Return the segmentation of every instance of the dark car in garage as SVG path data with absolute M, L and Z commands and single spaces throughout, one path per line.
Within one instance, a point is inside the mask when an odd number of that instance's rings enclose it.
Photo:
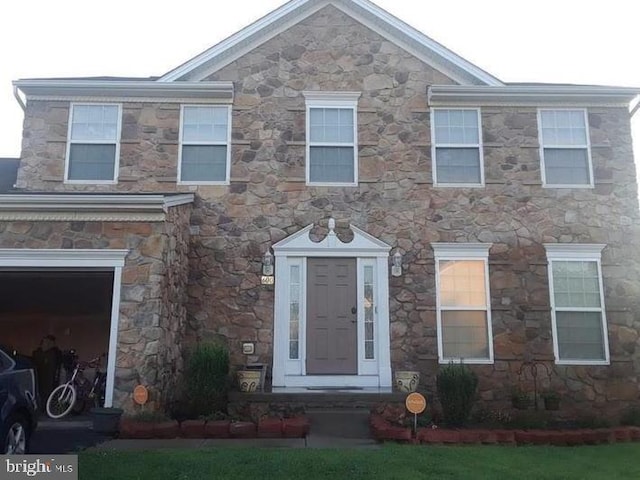
M 28 452 L 30 439 L 37 425 L 37 403 L 36 380 L 34 370 L 28 361 L 14 354 L 8 349 L 0 347 L 0 454 L 24 454 Z

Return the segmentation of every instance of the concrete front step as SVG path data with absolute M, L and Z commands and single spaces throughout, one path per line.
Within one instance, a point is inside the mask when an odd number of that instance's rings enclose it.
M 370 439 L 369 418 L 369 411 L 366 409 L 308 409 L 305 415 L 309 418 L 311 425 L 310 431 L 312 437 L 325 438 L 332 437 L 350 439 Z
M 237 392 L 231 392 L 229 396 L 230 403 L 235 404 L 260 403 L 265 404 L 286 404 L 307 409 L 321 408 L 328 409 L 369 409 L 378 403 L 403 403 L 406 397 L 406 393 L 394 392 L 372 392 L 353 390 L 355 391 L 306 391 L 297 390 L 290 392 L 253 392 L 249 393 Z

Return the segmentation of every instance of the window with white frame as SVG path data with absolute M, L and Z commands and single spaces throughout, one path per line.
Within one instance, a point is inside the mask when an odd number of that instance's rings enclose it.
M 348 92 L 304 92 L 306 103 L 306 180 L 309 185 L 357 185 L 358 181 L 357 114 L 357 103 L 360 93 Z
M 561 187 L 592 186 L 593 180 L 587 114 L 585 109 L 563 110 L 539 109 L 539 124 L 541 148 L 541 167 L 543 184 L 547 186 Z
M 461 361 L 468 363 L 493 363 L 493 352 L 488 269 L 488 252 L 491 244 L 465 244 L 435 243 L 431 245 L 434 249 L 436 268 L 438 344 L 440 362 Z
M 65 181 L 71 182 L 94 183 L 114 183 L 117 178 L 119 151 L 119 141 L 121 121 L 121 106 L 117 104 L 72 104 L 70 110 L 69 128 L 66 160 Z
M 230 119 L 231 109 L 227 106 L 195 105 L 183 105 L 181 116 L 179 175 L 179 182 L 185 184 L 229 184 L 230 172 Z
M 301 277 L 301 264 L 290 265 L 289 276 L 289 359 L 298 359 L 300 352 L 300 331 L 301 299 L 302 290 Z
M 572 364 L 608 364 L 609 358 L 607 326 L 605 313 L 600 258 L 604 245 L 576 244 L 544 244 L 547 252 L 555 359 L 557 363 Z
M 371 360 L 375 359 L 375 310 L 377 306 L 375 302 L 374 265 L 364 265 L 363 269 L 364 273 L 363 277 L 364 289 L 364 344 L 365 360 Z
M 442 186 L 452 185 L 479 186 L 484 185 L 483 157 L 481 137 L 481 115 L 479 109 L 433 109 L 431 118 L 432 132 L 432 144 L 433 170 L 434 184 Z

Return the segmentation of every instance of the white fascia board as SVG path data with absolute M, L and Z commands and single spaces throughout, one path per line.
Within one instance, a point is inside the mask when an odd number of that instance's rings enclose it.
M 565 260 L 572 259 L 590 259 L 599 260 L 601 257 L 601 252 L 606 246 L 606 244 L 577 244 L 565 243 L 561 244 L 557 243 L 546 243 L 544 244 L 548 259 L 561 259 Z
M 475 105 L 536 105 L 610 105 L 628 106 L 631 101 L 640 94 L 640 89 L 627 87 L 569 86 L 481 86 L 433 85 L 428 88 L 428 102 L 430 106 Z
M 18 80 L 13 82 L 14 86 L 23 92 L 27 99 L 39 100 L 88 98 L 93 99 L 109 99 L 120 100 L 124 99 L 166 102 L 173 102 L 189 100 L 199 100 L 232 103 L 234 90 L 232 82 L 186 82 L 160 83 L 151 80 L 147 81 L 57 80 L 37 79 L 33 80 Z
M 493 244 L 491 243 L 447 243 L 435 242 L 430 244 L 434 252 L 436 258 L 442 257 L 451 258 L 488 257 L 489 250 Z
M 350 3 L 357 6 L 382 20 L 395 29 L 398 36 L 405 36 L 417 42 L 452 64 L 482 82 L 488 85 L 500 86 L 505 84 L 498 79 L 482 69 L 464 59 L 439 43 L 389 13 L 368 0 L 353 0 L 350 2 L 342 2 L 348 5 Z
M 367 0 L 292 0 L 284 5 L 161 77 L 157 82 L 172 82 L 191 75 L 193 80 L 205 78 L 213 72 L 260 45 L 279 33 L 298 23 L 325 6 L 330 4 L 371 28 L 379 34 L 405 49 L 409 46 L 409 52 L 431 65 L 427 57 L 438 59 L 437 63 L 447 64 L 451 67 L 445 73 L 464 83 L 474 83 L 473 79 L 480 83 L 499 86 L 503 84 L 500 80 L 467 61 L 432 39 Z M 212 62 L 214 67 L 206 69 L 204 75 L 192 75 L 204 67 L 208 62 Z
M 116 195 L 38 194 L 2 194 L 0 198 L 0 211 L 55 211 L 59 212 L 72 211 L 107 211 L 150 212 L 165 212 L 168 208 L 194 202 L 194 194 L 162 195 L 128 195 L 124 194 Z
M 308 0 L 292 0 L 234 34 L 188 61 L 167 73 L 157 80 L 158 83 L 173 82 L 195 70 L 216 57 L 226 50 L 234 48 L 264 30 L 271 29 L 273 24 L 283 19 L 296 10 L 310 1 Z
M 123 267 L 129 250 L 120 249 L 31 249 L 15 248 L 17 249 L 0 249 L 0 267 L 56 267 L 60 268 L 97 267 Z

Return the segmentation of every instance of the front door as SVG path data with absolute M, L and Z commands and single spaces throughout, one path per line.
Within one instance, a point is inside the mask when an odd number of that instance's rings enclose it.
M 306 368 L 307 375 L 357 375 L 357 305 L 356 258 L 307 258 L 307 345 Z

